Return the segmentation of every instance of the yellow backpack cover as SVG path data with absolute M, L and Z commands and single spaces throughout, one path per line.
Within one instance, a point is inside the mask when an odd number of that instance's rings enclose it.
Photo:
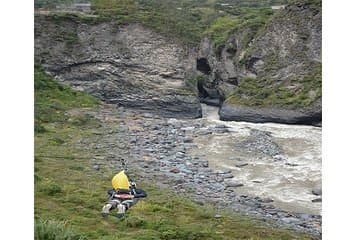
M 112 178 L 112 187 L 115 189 L 129 189 L 130 184 L 128 178 L 125 173 L 124 170 L 122 170 Z

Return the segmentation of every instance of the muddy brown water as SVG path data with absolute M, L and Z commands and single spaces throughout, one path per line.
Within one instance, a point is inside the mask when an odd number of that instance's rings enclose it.
M 312 126 L 292 125 L 269 123 L 264 123 L 260 124 L 244 122 L 228 122 L 219 120 L 218 112 L 218 108 L 205 105 L 202 105 L 204 118 L 200 121 L 205 121 L 205 126 L 225 125 L 230 128 L 230 133 L 218 133 L 197 137 L 193 140 L 198 146 L 192 150 L 192 154 L 203 155 L 209 162 L 209 166 L 214 169 L 225 170 L 229 168 L 234 176 L 233 181 L 241 182 L 245 186 L 232 188 L 239 194 L 242 194 L 272 199 L 275 206 L 288 211 L 313 214 L 321 214 L 321 203 L 315 203 L 310 200 L 319 198 L 311 193 L 313 188 L 321 186 L 321 128 Z M 247 139 L 251 136 L 251 129 L 269 132 L 273 141 L 278 145 L 281 150 L 281 156 L 271 156 L 254 151 L 250 148 L 239 148 L 238 143 Z M 249 165 L 239 167 L 235 166 L 246 163 Z

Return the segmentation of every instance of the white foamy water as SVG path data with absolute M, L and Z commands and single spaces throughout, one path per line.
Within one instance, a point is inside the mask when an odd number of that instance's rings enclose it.
M 231 169 L 235 180 L 244 183 L 243 187 L 233 188 L 237 193 L 255 196 L 268 197 L 274 200 L 274 205 L 285 210 L 297 212 L 316 214 L 321 214 L 321 203 L 313 203 L 311 200 L 319 198 L 311 193 L 312 189 L 321 185 L 321 128 L 311 126 L 293 125 L 269 123 L 228 122 L 218 120 L 218 108 L 205 105 L 202 105 L 205 124 L 207 127 L 213 125 L 220 124 L 229 126 L 231 133 L 218 133 L 195 138 L 195 142 L 199 148 L 193 149 L 194 153 L 205 155 L 210 167 L 216 169 Z M 281 151 L 281 156 L 270 156 L 249 148 L 239 147 L 240 142 L 251 139 L 251 129 L 270 132 L 273 138 L 273 142 L 278 145 Z M 248 165 L 243 167 L 235 167 L 240 163 L 248 163 Z

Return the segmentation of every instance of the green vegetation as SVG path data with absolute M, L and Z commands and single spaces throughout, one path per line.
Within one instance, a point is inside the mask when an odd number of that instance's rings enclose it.
M 99 102 L 93 98 L 83 93 L 74 91 L 67 87 L 58 84 L 39 67 L 35 67 L 35 130 L 39 128 L 38 124 L 46 131 L 35 131 L 35 167 L 34 171 L 35 185 L 35 239 L 41 240 L 46 239 L 164 239 L 294 239 L 311 239 L 311 237 L 285 230 L 277 229 L 260 222 L 244 217 L 235 216 L 229 213 L 221 212 L 222 218 L 213 218 L 218 212 L 210 205 L 199 205 L 186 198 L 175 195 L 165 189 L 158 188 L 153 182 L 137 180 L 138 184 L 149 193 L 149 197 L 141 201 L 129 211 L 124 219 L 119 220 L 113 216 L 103 219 L 100 214 L 101 209 L 106 199 L 106 192 L 110 186 L 111 178 L 118 169 L 111 169 L 105 163 L 97 172 L 91 166 L 91 159 L 104 154 L 101 150 L 89 149 L 83 149 L 78 144 L 81 140 L 96 138 L 95 132 L 101 131 L 103 125 L 86 113 L 99 107 Z M 135 172 L 130 174 L 136 178 Z
M 320 97 L 322 93 L 321 90 L 322 83 L 321 78 L 321 63 L 315 62 L 313 63 L 309 63 L 309 74 L 299 79 L 294 79 L 278 84 L 270 83 L 269 79 L 259 78 L 245 78 L 241 80 L 236 90 L 224 102 L 233 104 L 251 106 L 266 106 L 275 105 L 289 107 L 306 107 L 310 105 Z
M 244 39 L 244 44 L 247 45 L 259 29 L 261 29 L 273 12 L 269 6 L 288 2 L 287 0 L 271 1 L 264 1 L 260 0 L 247 2 L 212 0 L 203 0 L 199 1 L 191 0 L 92 0 L 93 15 L 80 14 L 74 13 L 56 13 L 51 15 L 55 20 L 66 19 L 74 21 L 80 21 L 88 23 L 94 23 L 106 20 L 114 20 L 121 24 L 136 23 L 140 23 L 148 27 L 169 37 L 188 45 L 197 45 L 203 36 L 210 36 L 215 43 L 216 47 L 220 49 L 231 33 L 241 30 L 248 29 L 248 32 Z
M 66 226 L 67 224 L 65 221 L 61 222 L 52 220 L 48 220 L 38 219 L 35 223 L 35 240 L 55 240 L 53 239 L 60 240 L 85 240 L 86 238 L 74 232 L 71 228 Z
M 235 29 L 237 29 L 241 22 L 240 18 L 235 17 L 225 16 L 217 19 L 215 21 L 212 25 L 210 25 L 208 29 L 206 29 L 205 33 L 204 31 L 205 35 L 209 35 L 214 42 L 215 46 L 218 46 L 224 43 L 228 38 L 230 33 L 234 32 Z
M 220 51 L 231 34 L 242 31 L 241 32 L 246 35 L 243 38 L 242 44 L 245 48 L 254 37 L 265 25 L 265 24 L 273 14 L 272 10 L 268 8 L 242 8 L 240 12 L 237 13 L 240 15 L 232 16 L 226 16 L 217 18 L 204 32 L 204 34 L 210 37 L 213 41 L 218 52 Z

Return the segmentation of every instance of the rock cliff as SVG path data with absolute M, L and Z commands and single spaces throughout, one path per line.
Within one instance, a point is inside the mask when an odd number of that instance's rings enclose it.
M 60 81 L 76 89 L 85 91 L 107 102 L 138 109 L 157 113 L 165 117 L 188 118 L 202 117 L 201 108 L 199 99 L 207 104 L 220 106 L 220 119 L 225 120 L 306 124 L 319 124 L 322 118 L 321 103 L 321 28 L 321 0 L 294 0 L 291 4 L 276 12 L 266 24 L 244 20 L 236 31 L 232 32 L 221 45 L 214 43 L 211 37 L 204 37 L 198 47 L 187 47 L 138 24 L 119 24 L 114 20 L 101 21 L 96 18 L 69 17 L 42 14 L 35 16 L 35 62 L 40 64 Z
M 78 90 L 82 90 L 109 103 L 115 103 L 119 105 L 156 113 L 165 117 L 192 118 L 201 117 L 201 107 L 197 96 L 186 87 L 183 80 L 186 70 L 186 66 L 190 65 L 187 51 L 181 46 L 137 24 L 120 25 L 113 22 L 83 21 L 79 18 L 60 18 L 53 15 L 43 15 L 35 15 L 35 63 L 42 65 L 46 71 L 55 76 L 57 80 Z

